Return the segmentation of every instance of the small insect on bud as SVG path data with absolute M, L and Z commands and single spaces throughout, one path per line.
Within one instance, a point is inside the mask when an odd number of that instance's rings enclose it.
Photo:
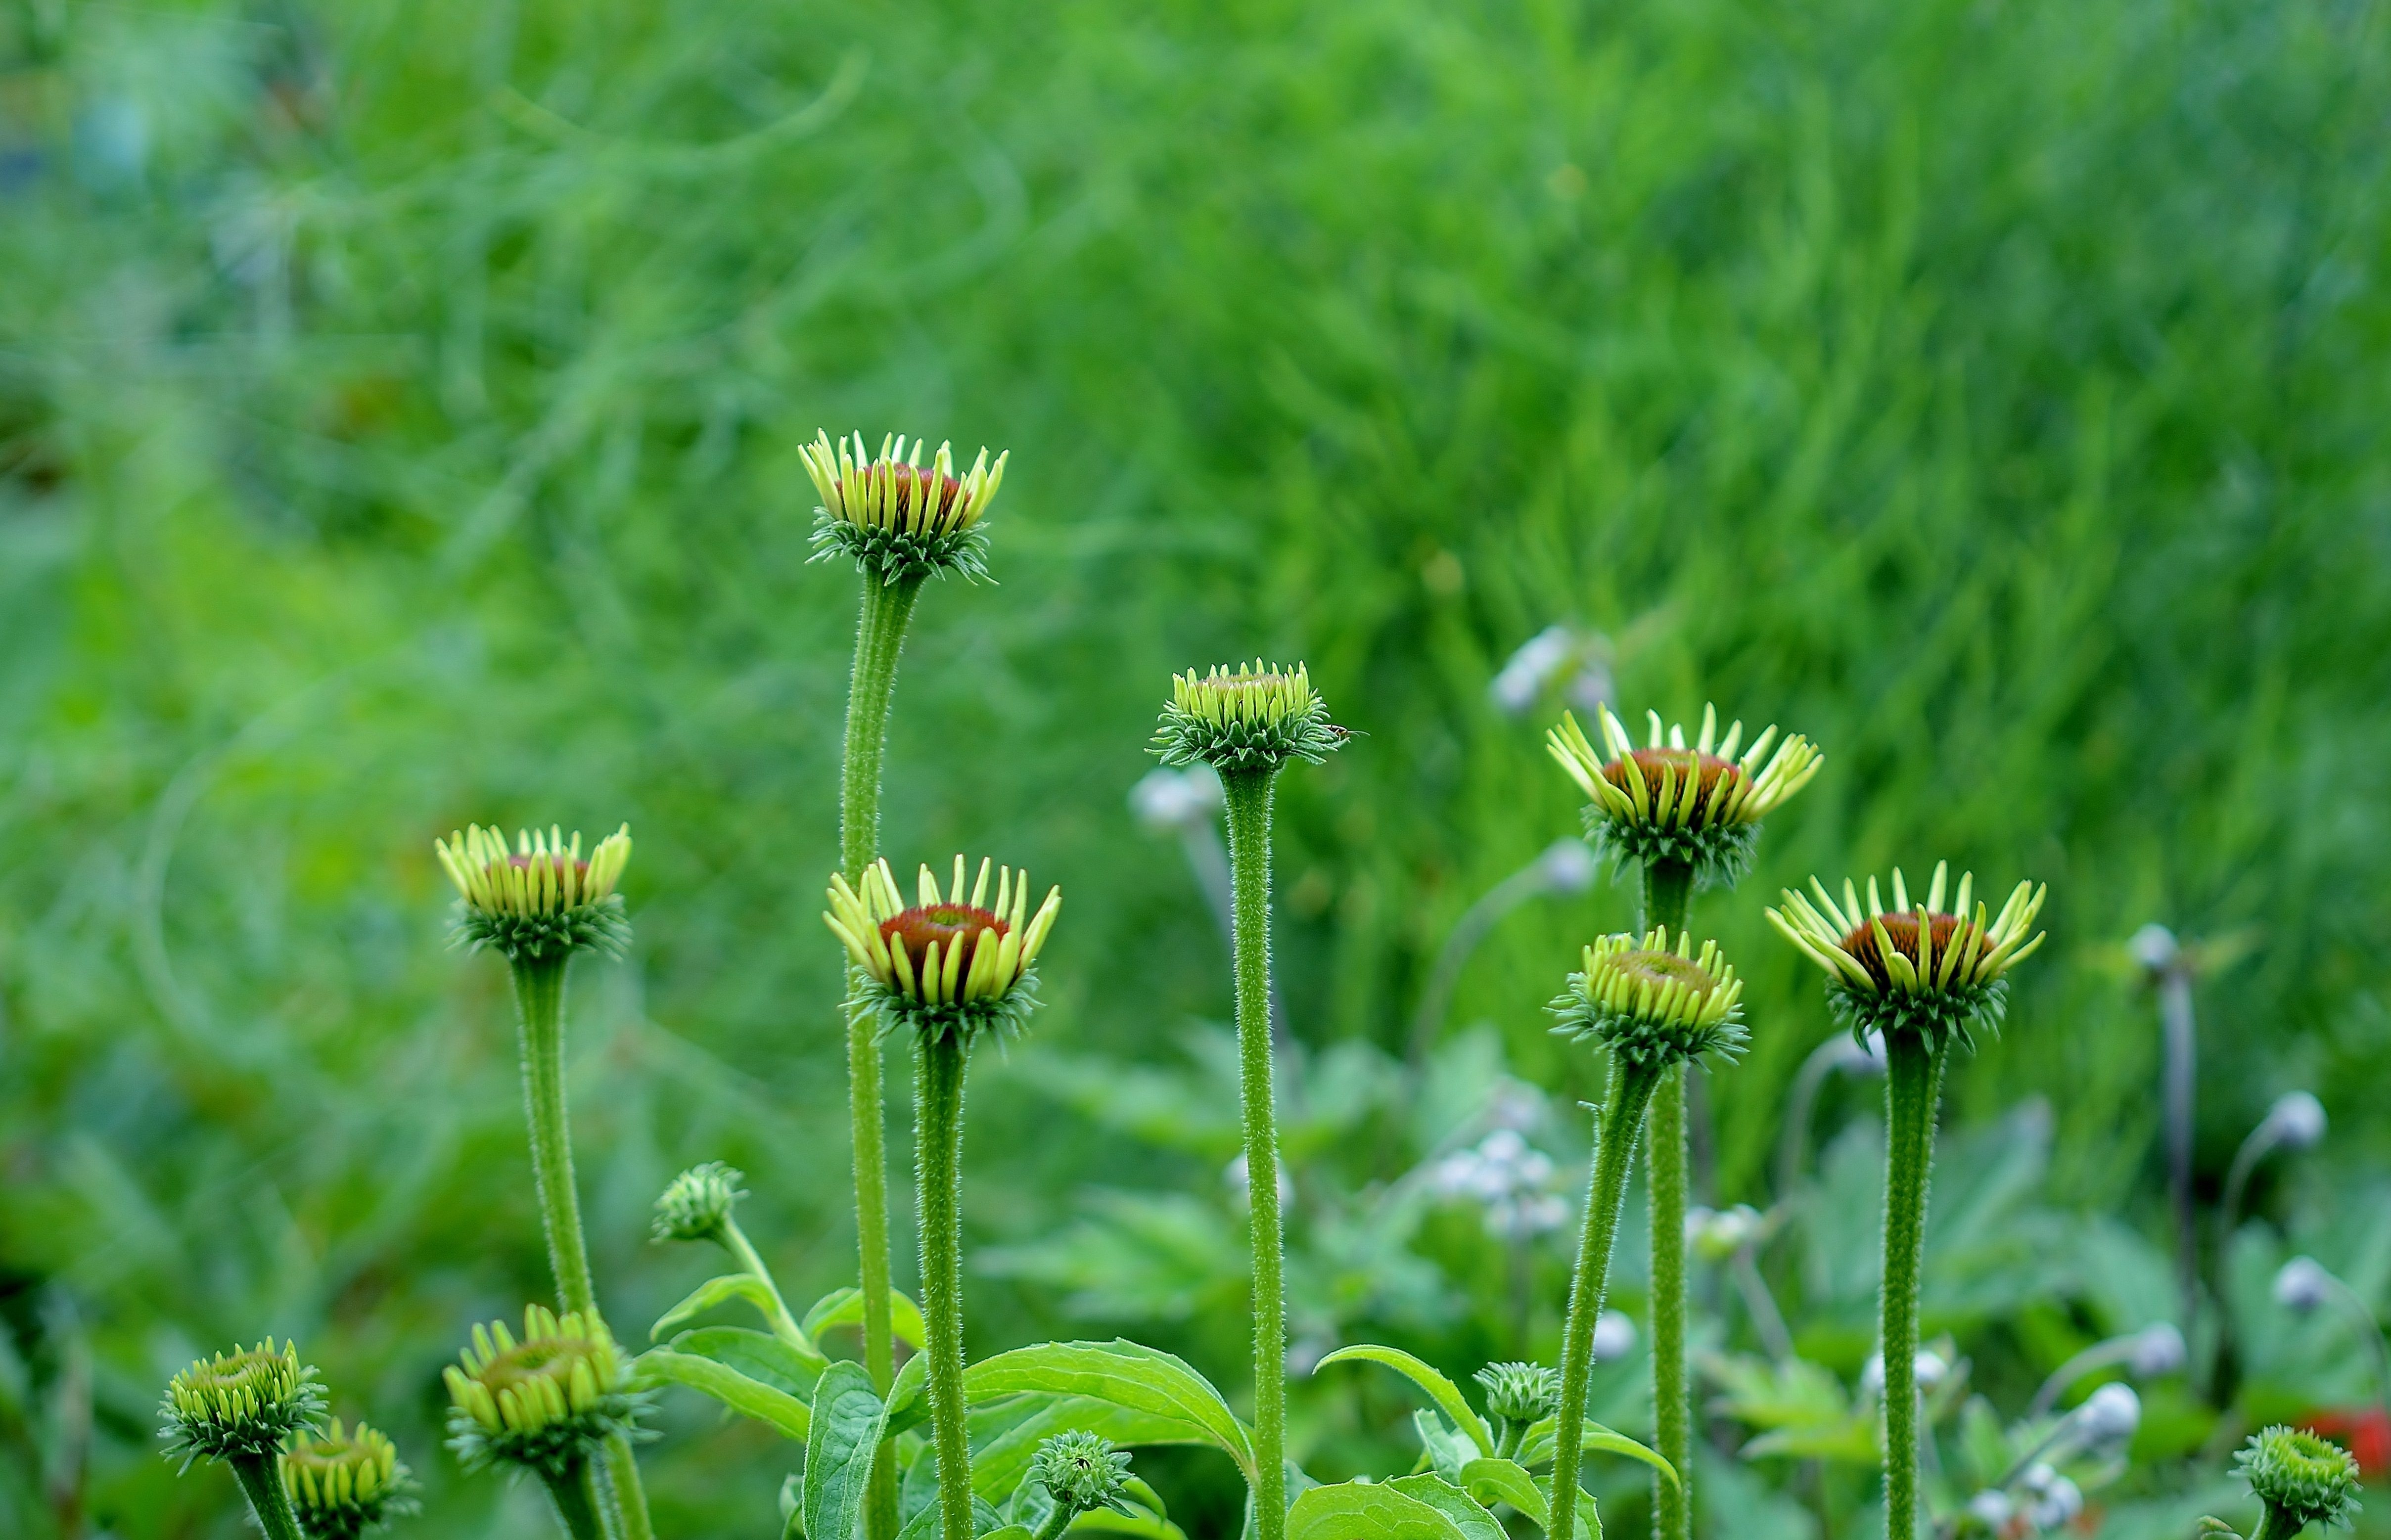
M 1689 747 L 1683 725 L 1667 726 L 1651 712 L 1648 746 L 1635 748 L 1624 727 L 1606 707 L 1597 714 L 1605 746 L 1597 752 L 1571 714 L 1548 733 L 1547 750 L 1589 798 L 1584 819 L 1588 837 L 1619 861 L 1646 866 L 1665 861 L 1688 866 L 1702 886 L 1731 886 L 1750 867 L 1761 821 L 1806 785 L 1824 761 L 1818 751 L 1799 734 L 1777 740 L 1775 727 L 1765 728 L 1738 759 L 1743 727 L 1738 720 L 1720 738 L 1715 709 L 1706 705 L 1700 731 Z
M 628 944 L 630 930 L 617 886 L 632 851 L 627 823 L 582 858 L 582 837 L 576 831 L 568 843 L 560 829 L 521 833 L 511 852 L 498 831 L 474 825 L 434 845 L 443 866 L 461 896 L 454 934 L 460 945 L 497 950 L 512 964 L 559 963 L 583 948 L 618 956 Z
M 746 1195 L 739 1186 L 744 1173 L 719 1161 L 706 1161 L 683 1171 L 669 1184 L 653 1205 L 653 1236 L 657 1242 L 706 1240 L 718 1236 L 739 1200 Z
M 325 1399 L 313 1367 L 302 1365 L 291 1342 L 278 1349 L 270 1338 L 253 1348 L 195 1362 L 171 1380 L 161 1408 L 161 1433 L 167 1457 L 178 1459 L 183 1469 L 198 1459 L 226 1460 L 275 1455 L 291 1434 L 317 1425 Z
M 1275 771 L 1295 758 L 1314 764 L 1341 746 L 1348 733 L 1329 721 L 1327 707 L 1312 689 L 1304 665 L 1287 668 L 1258 661 L 1229 668 L 1216 666 L 1201 677 L 1192 670 L 1172 679 L 1172 698 L 1162 712 L 1153 748 L 1168 766 L 1203 762 L 1221 772 Z
M 926 468 L 920 463 L 926 441 L 889 435 L 877 457 L 870 455 L 860 433 L 834 444 L 824 432 L 799 452 L 821 501 L 811 540 L 815 562 L 848 555 L 867 580 L 888 586 L 950 571 L 971 581 L 985 577 L 986 532 L 978 525 L 1001 486 L 1008 457 L 1000 453 L 991 464 L 984 447 L 967 474 L 956 476 L 950 444 L 942 444 Z
M 1696 954 L 1689 931 L 1673 938 L 1664 926 L 1643 938 L 1622 935 L 1601 938 L 1583 951 L 1583 971 L 1570 975 L 1567 990 L 1547 1006 L 1559 1020 L 1553 1031 L 1579 1041 L 1594 1040 L 1609 1048 L 1622 1063 L 1661 1068 L 1714 1053 L 1729 1059 L 1739 1054 L 1748 1035 L 1740 1018 L 1741 982 L 1713 942 L 1706 941 Z
M 519 1342 L 502 1321 L 474 1327 L 472 1346 L 443 1374 L 451 1398 L 448 1444 L 470 1469 L 503 1463 L 521 1466 L 551 1479 L 570 1475 L 599 1443 L 616 1431 L 631 1432 L 641 1402 L 629 1389 L 627 1364 L 602 1320 L 593 1313 L 558 1315 L 536 1304 L 526 1307 L 523 1338 Z
M 982 860 L 975 882 L 966 889 L 967 860 L 956 856 L 950 888 L 943 897 L 928 866 L 920 868 L 916 905 L 906 905 L 885 859 L 866 868 L 859 888 L 834 874 L 823 920 L 850 953 L 857 989 L 887 1026 L 911 1025 L 934 1042 L 949 1032 L 959 1033 L 967 1048 L 982 1032 L 1018 1030 L 1036 1003 L 1034 964 L 1063 903 L 1059 887 L 1052 888 L 1034 914 L 1027 908 L 1027 874 L 1002 868 L 991 896 L 992 861 Z
M 2351 1453 L 2308 1431 L 2278 1425 L 2254 1435 L 2237 1455 L 2237 1471 L 2267 1510 L 2266 1534 L 2292 1536 L 2310 1523 L 2347 1528 L 2350 1516 L 2358 1512 L 2359 1467 Z
M 1058 1516 L 1067 1511 L 1070 1517 L 1100 1509 L 1127 1513 L 1131 1511 L 1124 1496 L 1129 1479 L 1130 1454 L 1117 1450 L 1109 1440 L 1092 1432 L 1075 1430 L 1053 1435 L 1042 1442 L 1032 1456 L 1029 1478 L 1050 1495 Z M 1059 1534 L 1062 1526 L 1050 1524 L 1051 1532 Z
M 389 1519 L 416 1511 L 413 1477 L 386 1436 L 360 1422 L 350 1431 L 336 1418 L 323 1436 L 300 1435 L 282 1459 L 282 1479 L 303 1533 L 313 1540 L 353 1540 Z
M 1542 1365 L 1521 1362 L 1503 1362 L 1485 1365 L 1473 1377 L 1484 1390 L 1487 1413 L 1509 1422 L 1527 1424 L 1553 1415 L 1559 1403 L 1561 1381 L 1558 1371 Z

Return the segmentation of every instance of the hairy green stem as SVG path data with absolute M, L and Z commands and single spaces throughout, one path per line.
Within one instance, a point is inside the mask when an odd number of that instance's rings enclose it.
M 1880 1343 L 1884 1366 L 1886 1534 L 1893 1540 L 1915 1540 L 1918 1521 L 1919 1402 L 1914 1375 L 1919 1336 L 1919 1295 L 1923 1236 L 1936 1109 L 1945 1055 L 1917 1031 L 1895 1031 L 1886 1035 L 1888 1155 L 1883 1240 Z
M 1555 1425 L 1555 1458 L 1549 1535 L 1574 1536 L 1586 1404 L 1596 1325 L 1601 1312 L 1628 1171 L 1661 1072 L 1613 1061 L 1609 1092 L 1596 1132 L 1589 1188 L 1563 1340 L 1561 1396 Z
M 1502 1459 L 1515 1459 L 1521 1444 L 1528 1423 L 1521 1419 L 1504 1418 L 1498 1438 L 1496 1457 Z
M 1058 1540 L 1078 1515 L 1078 1510 L 1069 1504 L 1059 1499 L 1054 1501 L 1049 1513 L 1033 1533 L 1031 1540 Z
M 1255 1395 L 1256 1540 L 1282 1540 L 1286 1527 L 1285 1422 L 1286 1332 L 1283 1274 L 1283 1225 L 1278 1191 L 1273 1067 L 1270 1028 L 1269 901 L 1273 770 L 1222 771 L 1232 881 L 1235 1012 L 1240 1054 L 1242 1113 L 1252 1259 Z
M 772 1274 L 733 1217 L 726 1214 L 717 1234 L 718 1240 L 743 1270 L 763 1286 L 769 1300 L 768 1318 L 775 1335 L 794 1345 L 807 1340 L 800 1326 L 788 1308 Z
M 1657 1540 L 1687 1540 L 1691 1533 L 1691 1404 L 1686 1356 L 1687 1314 L 1685 1218 L 1687 1202 L 1687 1066 L 1668 1069 L 1655 1092 L 1650 1112 L 1648 1143 L 1653 1376 L 1658 1450 L 1679 1475 L 1675 1483 L 1653 1476 L 1653 1533 Z M 1645 867 L 1643 886 L 1644 927 L 1667 926 L 1673 947 L 1685 925 L 1693 881 L 1692 868 L 1682 863 L 1658 861 Z
M 886 725 L 904 637 L 923 580 L 919 576 L 888 585 L 867 574 L 863 579 L 845 733 L 841 790 L 841 868 L 849 883 L 859 882 L 864 868 L 878 856 L 879 817 Z M 847 1024 L 851 1140 L 858 1232 L 865 1367 L 884 1397 L 893 1383 L 894 1362 L 882 1052 L 875 1017 L 850 1004 Z M 868 1540 L 893 1540 L 898 1527 L 898 1474 L 887 1444 L 874 1457 L 868 1488 L 865 1517 Z
M 301 1540 L 301 1534 L 278 1469 L 278 1455 L 244 1455 L 231 1456 L 228 1460 L 267 1540 Z
M 966 1051 L 959 1036 L 950 1032 L 920 1042 L 915 1081 L 917 1205 L 928 1391 L 937 1475 L 942 1540 L 973 1540 L 974 1525 L 964 1382 L 960 1252 L 961 1163 Z
M 542 1475 L 565 1533 L 575 1540 L 605 1540 L 606 1531 L 601 1522 L 588 1467 L 584 1463 L 569 1472 Z

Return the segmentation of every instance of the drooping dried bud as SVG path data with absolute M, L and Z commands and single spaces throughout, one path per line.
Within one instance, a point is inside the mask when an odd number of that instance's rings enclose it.
M 885 859 L 866 868 L 859 889 L 834 874 L 824 921 L 849 951 L 857 989 L 887 1025 L 908 1024 L 933 1041 L 955 1031 L 968 1047 L 983 1031 L 1018 1029 L 1036 1004 L 1034 964 L 1060 912 L 1061 889 L 1053 887 L 1034 914 L 1027 910 L 1027 875 L 984 860 L 967 890 L 967 859 L 956 856 L 950 888 L 943 897 L 928 866 L 919 870 L 916 904 L 906 905 Z M 993 907 L 989 907 L 991 872 L 997 874 Z
M 513 851 L 498 830 L 475 825 L 435 844 L 441 862 L 461 897 L 454 936 L 461 944 L 498 951 L 511 963 L 560 962 L 585 947 L 618 956 L 628 943 L 630 931 L 617 886 L 632 850 L 627 823 L 583 859 L 578 831 L 567 841 L 560 829 L 520 832 Z
M 718 1236 L 744 1192 L 739 1186 L 744 1173 L 719 1161 L 706 1161 L 683 1171 L 671 1182 L 653 1205 L 653 1236 L 657 1242 L 706 1240 Z
M 195 1362 L 171 1380 L 161 1408 L 161 1437 L 167 1444 L 164 1453 L 187 1469 L 197 1458 L 223 1459 L 273 1455 L 291 1434 L 317 1424 L 325 1399 L 313 1368 L 300 1364 L 293 1342 L 277 1348 L 270 1338 L 255 1347 Z
M 1342 745 L 1346 733 L 1328 720 L 1327 707 L 1312 689 L 1304 665 L 1288 669 L 1259 661 L 1230 668 L 1215 667 L 1201 678 L 1192 670 L 1172 679 L 1172 700 L 1164 709 L 1154 740 L 1154 752 L 1172 767 L 1203 762 L 1221 771 L 1274 771 L 1293 758 L 1314 764 Z
M 1583 970 L 1570 976 L 1568 989 L 1547 1007 L 1559 1020 L 1553 1031 L 1581 1041 L 1593 1040 L 1610 1049 L 1623 1064 L 1661 1068 L 1714 1052 L 1730 1058 L 1739 1053 L 1747 1036 L 1738 1010 L 1742 984 L 1712 941 L 1705 941 L 1699 954 L 1693 951 L 1690 932 L 1679 932 L 1674 951 L 1665 926 L 1643 938 L 1622 935 L 1601 938 L 1583 950 Z
M 524 1467 L 552 1479 L 568 1475 L 610 1434 L 632 1430 L 640 1401 L 629 1389 L 627 1362 L 596 1313 L 558 1315 L 536 1304 L 526 1307 L 523 1339 L 518 1341 L 502 1321 L 474 1327 L 472 1346 L 443 1375 L 451 1397 L 448 1444 L 470 1469 L 504 1462 Z
M 926 468 L 920 463 L 925 442 L 890 434 L 877 458 L 870 456 L 860 433 L 834 444 L 824 432 L 799 452 L 821 500 L 812 538 L 816 561 L 848 555 L 867 580 L 887 585 L 952 571 L 969 580 L 985 577 L 986 535 L 978 524 L 1000 488 L 1008 456 L 1001 453 L 991 464 L 985 447 L 967 474 L 955 476 L 951 445 L 942 444 Z
M 1715 708 L 1706 705 L 1700 731 L 1690 747 L 1682 723 L 1665 728 L 1658 713 L 1649 713 L 1648 745 L 1635 748 L 1624 727 L 1607 708 L 1597 717 L 1605 745 L 1597 752 L 1571 715 L 1548 733 L 1548 751 L 1590 799 L 1584 819 L 1588 836 L 1619 860 L 1642 866 L 1671 861 L 1690 868 L 1702 886 L 1731 886 L 1748 869 L 1757 840 L 1759 822 L 1805 785 L 1824 762 L 1818 751 L 1798 734 L 1777 741 L 1775 726 L 1764 730 L 1739 759 L 1735 756 L 1743 731 L 1739 720 L 1719 738 Z
M 336 1418 L 322 1437 L 301 1434 L 282 1459 L 282 1478 L 302 1531 L 312 1540 L 353 1540 L 389 1519 L 415 1511 L 413 1477 L 388 1437 L 360 1422 L 350 1431 Z

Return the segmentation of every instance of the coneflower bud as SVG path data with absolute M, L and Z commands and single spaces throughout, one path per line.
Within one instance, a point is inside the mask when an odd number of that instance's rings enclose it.
M 887 437 L 877 459 L 869 455 L 861 434 L 834 444 L 824 432 L 799 452 L 821 500 L 812 538 L 817 561 L 847 554 L 866 577 L 888 585 L 950 571 L 970 579 L 985 577 L 986 537 L 978 523 L 1000 488 L 1008 456 L 1001 453 L 991 464 L 984 447 L 968 473 L 956 477 L 950 446 L 942 443 L 926 469 L 919 463 L 926 441 Z
M 312 1540 L 353 1540 L 391 1518 L 415 1511 L 413 1478 L 388 1437 L 360 1422 L 349 1432 L 336 1417 L 324 1436 L 301 1435 L 282 1459 L 282 1478 L 301 1529 Z
M 919 870 L 916 904 L 906 905 L 885 859 L 866 868 L 859 889 L 834 874 L 824 921 L 850 953 L 858 990 L 887 1025 L 909 1024 L 935 1042 L 948 1032 L 959 1033 L 967 1047 L 983 1031 L 1017 1029 L 1036 1004 L 1034 964 L 1061 908 L 1060 888 L 1053 887 L 1034 914 L 1027 910 L 1028 876 L 984 860 L 967 891 L 967 859 L 957 855 L 949 891 L 941 897 L 936 878 L 926 864 Z
M 301 1365 L 292 1342 L 278 1349 L 270 1338 L 253 1348 L 195 1362 L 171 1380 L 161 1408 L 161 1438 L 165 1441 L 167 1457 L 179 1459 L 183 1469 L 199 1458 L 225 1460 L 274 1456 L 292 1433 L 316 1426 L 320 1418 L 325 1398 L 313 1367 Z
M 2349 1452 L 2308 1431 L 2278 1424 L 2255 1434 L 2237 1455 L 2237 1470 L 2267 1509 L 2267 1540 L 2295 1535 L 2309 1523 L 2347 1528 L 2350 1516 L 2358 1512 L 2359 1464 Z
M 707 1240 L 718 1236 L 739 1199 L 747 1195 L 739 1186 L 744 1173 L 719 1161 L 708 1161 L 689 1169 L 674 1178 L 653 1205 L 653 1236 L 657 1242 Z
M 1997 1029 L 2006 1003 L 2008 970 L 2039 948 L 2045 934 L 2026 935 L 2047 897 L 2047 888 L 2021 881 L 1997 918 L 1980 901 L 1971 908 L 1972 874 L 1962 874 L 1951 912 L 1944 911 L 1948 863 L 1938 863 L 1923 903 L 1912 904 L 1901 872 L 1892 874 L 1892 908 L 1883 905 L 1875 877 L 1868 878 L 1865 910 L 1854 885 L 1846 879 L 1840 907 L 1814 876 L 1811 886 L 1816 901 L 1787 888 L 1783 907 L 1766 912 L 1777 929 L 1827 972 L 1830 1004 L 1859 1041 L 1868 1032 L 1919 1031 L 1935 1049 L 1954 1039 L 1972 1049 L 1972 1028 L 1980 1023 Z
M 1109 1440 L 1092 1432 L 1075 1430 L 1050 1436 L 1039 1445 L 1033 1456 L 1029 1478 L 1046 1492 L 1059 1508 L 1067 1508 L 1074 1516 L 1101 1508 L 1130 1512 L 1123 1495 L 1131 1462 L 1130 1454 L 1117 1450 Z
M 1486 1364 L 1473 1377 L 1484 1390 L 1487 1413 L 1506 1422 L 1528 1424 L 1554 1414 L 1559 1403 L 1561 1377 L 1557 1369 L 1537 1364 L 1518 1362 Z
M 1621 1062 L 1645 1068 L 1664 1068 L 1714 1052 L 1730 1058 L 1739 1053 L 1748 1034 L 1740 1020 L 1741 981 L 1711 940 L 1695 954 L 1689 931 L 1677 934 L 1674 951 L 1665 926 L 1639 939 L 1628 934 L 1601 938 L 1583 951 L 1583 971 L 1570 976 L 1567 990 L 1547 1007 L 1560 1019 L 1553 1031 L 1582 1041 L 1592 1039 L 1609 1048 Z
M 576 831 L 568 843 L 560 829 L 521 833 L 511 852 L 499 831 L 474 826 L 434 844 L 443 866 L 461 896 L 454 936 L 461 944 L 496 949 L 512 963 L 559 962 L 583 947 L 619 956 L 631 934 L 616 887 L 632 850 L 627 823 L 582 859 L 582 837 Z
M 610 1434 L 632 1431 L 640 1399 L 629 1390 L 627 1365 L 603 1322 L 595 1313 L 557 1315 L 536 1303 L 526 1308 L 523 1339 L 519 1342 L 502 1321 L 474 1326 L 472 1346 L 443 1375 L 450 1395 L 449 1445 L 470 1469 L 503 1463 L 522 1466 L 552 1480 L 571 1475 Z
M 1701 885 L 1732 885 L 1748 868 L 1757 841 L 1759 822 L 1805 785 L 1823 763 L 1821 754 L 1799 734 L 1777 741 L 1774 725 L 1764 730 L 1738 759 L 1743 725 L 1738 720 L 1719 738 L 1714 707 L 1706 705 L 1700 731 L 1689 747 L 1683 725 L 1664 726 L 1657 712 L 1649 714 L 1648 744 L 1638 749 L 1616 717 L 1604 708 L 1597 718 L 1605 746 L 1598 753 L 1571 715 L 1548 733 L 1548 751 L 1590 799 L 1584 817 L 1588 837 L 1619 861 L 1647 866 L 1671 861 L 1691 869 Z
M 1201 761 L 1220 771 L 1273 771 L 1294 758 L 1314 764 L 1341 746 L 1348 733 L 1329 722 L 1327 707 L 1312 689 L 1304 665 L 1286 669 L 1258 661 L 1233 668 L 1215 667 L 1200 678 L 1193 671 L 1173 678 L 1172 701 L 1163 709 L 1153 749 L 1168 765 L 1182 766 Z

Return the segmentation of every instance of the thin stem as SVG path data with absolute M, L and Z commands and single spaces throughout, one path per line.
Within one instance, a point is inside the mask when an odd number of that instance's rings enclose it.
M 566 1473 L 543 1475 L 543 1479 L 565 1532 L 574 1540 L 605 1540 L 605 1534 L 587 1476 L 588 1469 L 586 1463 Z
M 1687 1198 L 1686 1067 L 1668 1069 L 1654 1094 L 1650 1113 L 1648 1148 L 1652 1295 L 1652 1351 L 1658 1450 L 1679 1474 L 1675 1483 L 1653 1476 L 1653 1534 L 1660 1540 L 1689 1540 L 1691 1509 L 1690 1397 L 1686 1357 L 1687 1307 L 1685 1219 Z M 1645 929 L 1666 926 L 1673 947 L 1684 926 L 1692 886 L 1691 867 L 1661 861 L 1646 866 L 1643 887 Z
M 1256 1540 L 1283 1540 L 1286 1512 L 1285 1464 L 1285 1305 L 1283 1277 L 1283 1223 L 1280 1210 L 1270 1015 L 1269 897 L 1273 770 L 1223 771 L 1233 892 L 1235 1010 L 1241 1060 L 1241 1094 L 1253 1279 L 1256 1492 Z
M 768 1317 L 775 1336 L 794 1346 L 808 1343 L 801 1326 L 790 1312 L 771 1273 L 734 1218 L 726 1214 L 717 1236 L 743 1270 L 763 1286 L 770 1301 Z
M 278 1456 L 268 1455 L 232 1456 L 229 1462 L 267 1540 L 303 1540 L 281 1479 Z
M 930 1404 L 943 1540 L 973 1540 L 974 1529 L 965 1395 L 960 1257 L 961 1158 L 966 1051 L 959 1037 L 951 1032 L 920 1042 L 916 1064 L 915 1094 L 918 1227 Z
M 879 816 L 886 723 L 903 640 L 923 580 L 918 576 L 885 585 L 867 575 L 862 587 L 845 735 L 841 791 L 841 868 L 851 884 L 878 854 Z M 863 1317 L 864 1363 L 877 1391 L 886 1395 L 894 1376 L 882 1052 L 875 1019 L 850 1005 L 847 1025 L 851 1138 Z M 898 1527 L 897 1471 L 885 1445 L 872 1463 L 866 1505 L 867 1540 L 893 1540 Z
M 1614 1061 L 1609 1093 L 1596 1139 L 1588 1196 L 1563 1339 L 1561 1396 L 1556 1420 L 1553 1491 L 1548 1535 L 1573 1536 L 1575 1530 L 1585 1409 L 1596 1326 L 1600 1314 L 1627 1177 L 1647 1109 L 1661 1077 L 1657 1069 L 1632 1067 Z
M 1525 1420 L 1506 1418 L 1502 1422 L 1495 1456 L 1502 1459 L 1516 1459 L 1528 1424 Z
M 1922 1033 L 1903 1031 L 1887 1034 L 1887 1116 L 1889 1142 L 1883 1238 L 1880 1342 L 1884 1369 L 1886 1532 L 1891 1540 L 1914 1540 L 1917 1534 L 1919 1426 L 1915 1371 L 1919 1334 L 1919 1289 L 1936 1106 L 1945 1053 L 1930 1046 Z
M 1078 1510 L 1069 1504 L 1059 1499 L 1054 1501 L 1049 1513 L 1033 1534 L 1032 1540 L 1058 1540 L 1078 1515 Z
M 653 1540 L 653 1533 L 635 1455 L 627 1436 L 620 1431 L 609 1435 L 604 1447 L 607 1473 L 612 1482 L 614 1515 L 618 1520 L 622 1540 Z

